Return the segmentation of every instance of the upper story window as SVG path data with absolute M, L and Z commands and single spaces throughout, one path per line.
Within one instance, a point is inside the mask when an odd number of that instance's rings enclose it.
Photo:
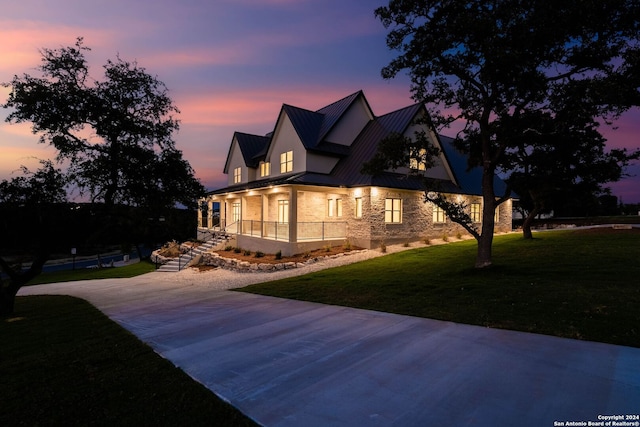
M 409 166 L 411 170 L 425 171 L 426 169 L 424 160 L 426 155 L 426 150 L 423 148 L 417 151 L 413 150 L 412 151 L 409 162 L 410 162 Z
M 287 152 L 281 153 L 280 158 L 280 172 L 283 173 L 291 172 L 293 169 L 293 151 L 289 151 Z
M 266 177 L 270 175 L 270 162 L 261 162 L 260 165 L 260 177 Z
M 233 183 L 240 183 L 241 181 L 241 167 L 236 167 L 238 168 L 235 168 L 233 173 L 234 179 Z
M 402 199 L 396 198 L 386 198 L 385 201 L 385 223 L 402 223 Z
M 475 223 L 480 223 L 481 221 L 481 204 L 479 203 L 472 203 L 470 206 L 470 214 L 471 220 Z

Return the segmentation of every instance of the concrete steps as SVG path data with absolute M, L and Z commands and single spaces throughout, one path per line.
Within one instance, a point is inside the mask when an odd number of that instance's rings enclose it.
M 158 272 L 178 272 L 186 267 L 190 265 L 190 263 L 201 255 L 201 254 L 227 242 L 229 238 L 229 236 L 225 234 L 215 235 L 212 239 L 199 246 L 164 264 L 157 269 Z

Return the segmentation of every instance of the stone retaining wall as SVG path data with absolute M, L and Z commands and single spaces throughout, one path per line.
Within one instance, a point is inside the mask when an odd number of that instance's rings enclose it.
M 252 263 L 232 258 L 223 257 L 216 253 L 208 252 L 202 254 L 201 265 L 205 265 L 243 272 L 272 272 L 301 267 L 328 259 L 331 259 L 361 253 L 367 250 L 361 251 L 352 251 L 326 256 L 322 256 L 310 258 L 304 262 L 285 262 L 273 264 L 271 263 Z

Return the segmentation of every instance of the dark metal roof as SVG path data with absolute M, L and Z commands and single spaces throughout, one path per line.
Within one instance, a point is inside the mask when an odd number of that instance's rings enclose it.
M 359 96 L 363 96 L 363 91 L 358 91 L 344 98 L 322 108 L 316 111 L 324 116 L 323 122 L 319 132 L 319 141 L 323 140 L 339 119 Z
M 233 137 L 237 139 L 245 164 L 249 167 L 257 167 L 261 159 L 259 155 L 261 152 L 264 157 L 264 152 L 270 140 L 269 137 L 262 136 L 238 132 L 235 132 Z
M 324 117 L 322 114 L 284 104 L 283 109 L 291 121 L 293 126 L 306 149 L 315 148 L 318 144 L 320 128 L 321 128 Z
M 426 111 L 423 104 L 415 104 L 375 118 L 369 122 L 350 146 L 332 143 L 323 139 L 326 135 L 359 96 L 366 100 L 361 90 L 315 112 L 283 104 L 283 110 L 290 119 L 305 148 L 310 151 L 340 157 L 336 166 L 330 174 L 325 174 L 306 172 L 275 177 L 227 187 L 208 193 L 217 194 L 287 184 L 356 187 L 369 185 L 410 190 L 426 190 L 427 188 L 448 193 L 478 195 L 482 195 L 482 171 L 480 167 L 468 168 L 466 155 L 454 147 L 452 137 L 438 136 L 445 157 L 453 173 L 458 185 L 448 180 L 425 179 L 417 176 L 387 172 L 377 176 L 366 175 L 360 172 L 364 163 L 370 161 L 376 153 L 379 142 L 392 133 L 404 133 L 414 122 L 417 116 Z M 272 136 L 259 136 L 236 132 L 235 136 L 239 143 L 247 166 L 256 167 L 265 155 Z M 501 196 L 506 188 L 506 183 L 496 176 L 494 183 L 496 195 Z
M 420 103 L 396 111 L 377 118 L 369 122 L 351 146 L 351 151 L 349 156 L 338 163 L 331 173 L 350 185 L 379 185 L 373 183 L 373 176 L 362 174 L 360 171 L 364 163 L 370 161 L 376 153 L 379 142 L 393 132 L 402 133 L 410 126 L 422 107 Z M 381 177 L 375 177 L 380 181 Z
M 468 163 L 468 157 L 463 153 L 456 149 L 453 143 L 454 139 L 450 137 L 439 135 L 439 139 L 441 143 L 446 158 L 457 180 L 461 193 L 465 194 L 482 195 L 482 167 L 477 167 L 469 168 Z M 501 197 L 507 191 L 507 186 L 505 182 L 496 175 L 494 178 L 494 190 L 497 197 Z

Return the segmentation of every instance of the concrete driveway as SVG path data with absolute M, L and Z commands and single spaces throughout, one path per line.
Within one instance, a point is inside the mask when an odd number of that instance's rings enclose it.
M 252 295 L 218 289 L 221 278 L 211 271 L 204 280 L 186 279 L 179 274 L 153 273 L 135 278 L 66 283 L 23 288 L 20 294 L 66 294 L 85 298 L 202 384 L 264 426 L 554 426 L 556 422 L 600 422 L 603 416 L 640 414 L 640 349 L 471 326 L 391 314 Z

